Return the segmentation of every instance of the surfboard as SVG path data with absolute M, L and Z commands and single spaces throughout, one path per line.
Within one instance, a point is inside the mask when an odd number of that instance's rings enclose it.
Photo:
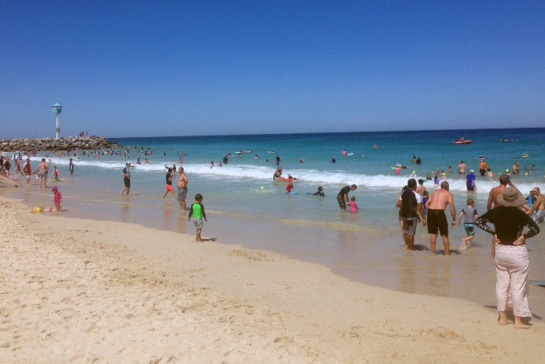
M 288 182 L 289 180 L 289 178 L 281 177 L 279 177 L 274 180 L 276 182 Z M 298 180 L 297 178 L 292 178 L 292 179 L 294 182 Z
M 393 169 L 399 168 L 402 169 L 407 169 L 407 166 L 398 164 L 395 164 L 397 165 L 390 167 Z
M 0 176 L 0 183 L 1 183 L 6 186 L 13 187 L 19 187 L 19 184 L 13 180 L 9 178 L 2 176 Z

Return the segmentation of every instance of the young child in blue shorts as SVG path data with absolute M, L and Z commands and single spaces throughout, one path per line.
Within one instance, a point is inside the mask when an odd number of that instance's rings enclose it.
M 464 228 L 466 232 L 467 237 L 462 240 L 464 245 L 463 250 L 468 249 L 471 245 L 472 240 L 474 239 L 475 231 L 475 220 L 478 215 L 477 211 L 474 207 L 474 199 L 467 199 L 467 207 L 463 208 L 459 216 L 458 225 L 462 224 L 461 223 L 462 219 L 464 219 Z

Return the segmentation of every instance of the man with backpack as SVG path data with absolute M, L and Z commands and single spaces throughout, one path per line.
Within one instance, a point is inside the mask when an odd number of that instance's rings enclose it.
M 416 192 L 417 184 L 416 179 L 412 178 L 408 180 L 407 188 L 403 192 L 395 205 L 400 209 L 400 215 L 403 237 L 407 250 L 414 250 L 414 239 L 418 221 L 422 222 L 423 226 L 426 226 L 426 221 L 423 210 L 422 197 Z

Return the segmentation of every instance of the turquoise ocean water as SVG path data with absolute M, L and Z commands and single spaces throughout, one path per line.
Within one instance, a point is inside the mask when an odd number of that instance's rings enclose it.
M 407 273 L 417 271 L 420 265 L 430 268 L 429 239 L 425 228 L 419 227 L 416 242 L 421 251 L 408 253 L 403 249 L 395 202 L 401 189 L 413 173 L 424 179 L 430 174 L 446 171 L 458 212 L 464 206 L 467 196 L 464 178 L 458 176 L 457 167 L 461 160 L 477 172 L 483 155 L 494 173 L 503 173 L 519 160 L 521 173 L 511 178 L 525 195 L 536 185 L 545 190 L 545 128 L 533 129 L 461 130 L 398 132 L 362 132 L 306 134 L 122 138 L 110 139 L 128 148 L 128 154 L 119 149 L 113 153 L 81 154 L 75 157 L 76 172 L 73 178 L 68 177 L 68 156 L 47 155 L 52 164 L 59 168 L 63 181 L 49 184 L 58 186 L 63 194 L 66 216 L 113 220 L 140 224 L 156 228 L 193 234 L 194 229 L 171 196 L 161 199 L 165 186 L 165 165 L 183 165 L 189 178 L 188 204 L 197 192 L 202 194 L 209 219 L 202 236 L 219 238 L 219 242 L 275 251 L 300 259 L 323 264 L 350 278 L 405 291 L 471 298 L 480 301 L 477 282 L 474 291 L 462 282 L 469 280 L 490 279 L 489 236 L 478 231 L 475 250 L 454 255 L 453 262 L 438 265 L 433 272 Z M 24 199 L 31 207 L 52 205 L 52 193 L 40 190 L 33 179 L 33 186 L 1 192 Z M 354 194 L 361 210 L 357 215 L 340 212 L 336 200 L 337 192 L 346 184 L 358 184 Z M 481 213 L 485 211 L 488 192 L 498 182 L 477 176 L 476 208 Z M 273 182 L 277 154 L 284 174 L 296 176 L 295 195 L 286 195 L 284 183 Z M 120 197 L 119 192 L 123 186 L 121 172 L 126 161 L 133 163 L 131 197 Z M 462 227 L 451 231 L 452 244 L 455 248 L 465 235 Z M 310 196 L 318 186 L 323 186 L 326 198 Z M 453 142 L 462 137 L 473 140 L 471 144 L 457 146 Z M 395 175 L 393 167 L 397 164 L 406 165 L 399 175 Z M 451 284 L 443 285 L 428 277 L 447 279 Z M 227 163 L 219 166 L 226 154 L 232 154 Z M 433 181 L 426 181 L 425 186 L 433 192 Z M 536 273 L 535 279 L 545 279 L 545 272 Z M 413 163 L 413 156 L 422 158 L 420 164 Z M 41 155 L 32 158 L 34 169 Z M 533 240 L 543 242 L 542 234 Z

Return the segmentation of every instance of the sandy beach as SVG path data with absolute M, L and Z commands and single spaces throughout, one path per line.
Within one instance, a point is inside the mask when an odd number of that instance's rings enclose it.
M 19 201 L 1 197 L 3 230 L 1 236 L 2 272 L 0 350 L 0 363 L 239 363 L 243 362 L 324 363 L 470 363 L 541 363 L 544 353 L 545 325 L 540 317 L 534 318 L 531 330 L 515 330 L 512 325 L 501 327 L 497 324 L 493 296 L 488 307 L 457 299 L 404 293 L 363 285 L 335 275 L 323 266 L 296 261 L 277 254 L 210 242 L 195 243 L 191 235 L 146 228 L 129 224 L 68 218 L 55 214 L 33 214 Z

